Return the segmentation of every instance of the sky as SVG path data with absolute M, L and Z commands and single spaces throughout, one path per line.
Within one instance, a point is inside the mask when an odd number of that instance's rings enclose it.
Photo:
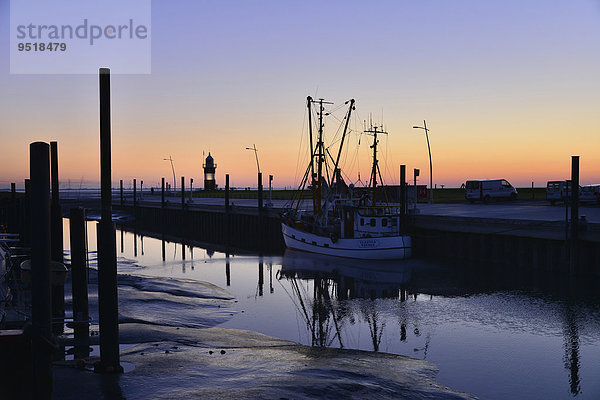
M 151 74 L 111 75 L 113 182 L 143 180 L 145 187 L 159 184 L 161 176 L 172 180 L 171 165 L 163 159 L 172 156 L 179 186 L 180 176 L 193 177 L 195 187 L 201 186 L 203 157 L 210 151 L 217 164 L 217 182 L 222 188 L 227 172 L 233 186 L 256 186 L 256 163 L 253 152 L 245 149 L 256 145 L 263 175 L 274 174 L 274 187 L 295 186 L 307 163 L 306 96 L 332 101 L 337 112 L 325 122 L 326 138 L 333 139 L 345 110 L 339 106 L 352 97 L 356 102 L 343 168 L 348 181 L 369 178 L 371 137 L 361 133 L 365 120 L 384 125 L 388 135 L 380 138 L 381 170 L 385 183 L 398 184 L 400 164 L 421 169 L 420 183 L 429 184 L 429 161 L 425 131 L 411 128 L 426 120 L 431 148 L 434 184 L 457 188 L 467 179 L 505 178 L 517 186 L 544 186 L 546 181 L 569 178 L 572 155 L 579 155 L 581 184 L 600 183 L 600 0 L 529 0 L 479 1 L 475 0 L 313 1 L 154 0 L 151 4 Z M 99 180 L 99 108 L 97 75 L 19 75 L 10 73 L 10 1 L 0 1 L 0 189 L 16 181 L 19 188 L 29 173 L 29 143 L 58 140 L 61 187 L 95 186 Z

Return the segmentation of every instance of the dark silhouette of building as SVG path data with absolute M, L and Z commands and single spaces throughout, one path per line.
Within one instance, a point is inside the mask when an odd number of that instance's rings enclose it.
M 216 188 L 215 172 L 217 165 L 214 163 L 215 162 L 209 151 L 209 154 L 205 161 L 205 164 L 203 165 L 204 171 L 204 190 L 215 190 Z

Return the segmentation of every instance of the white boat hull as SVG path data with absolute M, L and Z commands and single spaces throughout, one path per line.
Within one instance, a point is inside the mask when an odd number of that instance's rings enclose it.
M 360 259 L 402 259 L 410 257 L 411 253 L 411 240 L 410 236 L 393 236 L 366 238 L 341 238 L 334 242 L 329 237 L 321 236 L 300 230 L 282 223 L 282 231 L 285 243 L 288 248 L 315 253 L 341 257 Z

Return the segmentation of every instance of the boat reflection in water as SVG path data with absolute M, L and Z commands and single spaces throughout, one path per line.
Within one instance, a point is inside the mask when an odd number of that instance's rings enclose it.
M 345 300 L 363 299 L 372 300 L 379 298 L 398 298 L 403 302 L 406 298 L 406 288 L 411 276 L 411 264 L 404 261 L 357 260 L 300 252 L 287 249 L 282 260 L 282 267 L 277 277 L 289 281 L 292 292 L 291 296 L 312 338 L 312 345 L 324 347 L 335 345 L 344 348 L 342 330 L 347 323 L 354 324 L 356 319 L 354 307 L 357 303 L 361 316 L 368 324 L 374 351 L 378 351 L 386 322 L 372 301 L 363 301 L 346 303 Z M 312 294 L 307 283 L 313 281 Z M 405 324 L 401 324 L 401 331 L 405 333 L 406 329 Z

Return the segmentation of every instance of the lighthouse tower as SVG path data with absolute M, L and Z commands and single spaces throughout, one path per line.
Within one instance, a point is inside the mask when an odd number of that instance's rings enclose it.
M 209 154 L 205 161 L 205 164 L 203 165 L 204 173 L 204 190 L 216 190 L 215 171 L 217 166 L 214 162 L 213 157 Z

